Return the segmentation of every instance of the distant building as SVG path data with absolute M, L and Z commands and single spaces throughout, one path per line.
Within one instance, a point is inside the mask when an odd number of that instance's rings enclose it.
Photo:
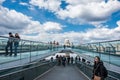
M 70 47 L 71 45 L 70 41 L 67 39 L 65 39 L 64 44 L 65 46 Z

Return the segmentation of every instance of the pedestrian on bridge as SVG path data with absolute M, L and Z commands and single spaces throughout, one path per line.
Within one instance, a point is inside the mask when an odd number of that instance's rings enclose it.
M 66 57 L 64 55 L 62 58 L 62 64 L 65 68 L 66 64 Z
M 14 51 L 15 49 L 14 54 L 14 56 L 17 56 L 17 49 L 19 45 L 20 37 L 18 33 L 15 33 L 14 46 Z
M 9 53 L 8 54 L 8 49 L 10 46 L 10 56 L 12 56 L 13 48 L 13 43 L 14 37 L 12 33 L 10 32 L 9 31 L 9 36 L 6 47 L 5 48 L 6 54 L 5 55 L 6 57 Z
M 100 59 L 99 56 L 97 56 L 94 58 L 94 62 L 93 75 L 92 80 L 105 80 L 105 78 L 106 78 L 108 73 L 107 72 L 106 68 L 104 67 L 103 63 Z
M 72 56 L 70 59 L 71 61 L 71 63 L 72 65 L 74 60 Z
M 67 63 L 69 66 L 70 62 L 70 56 L 68 54 L 67 59 Z

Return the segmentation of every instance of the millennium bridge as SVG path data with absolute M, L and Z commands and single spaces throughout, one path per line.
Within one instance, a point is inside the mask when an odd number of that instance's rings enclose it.
M 6 44 L 7 46 L 8 37 L 0 36 L 0 80 L 91 80 L 92 75 L 92 71 L 94 62 L 93 63 L 94 59 L 95 56 L 99 56 L 104 63 L 104 64 L 108 71 L 108 78 L 107 76 L 106 80 L 120 80 L 120 40 L 109 41 L 90 43 L 82 44 L 78 44 L 73 46 L 63 47 L 64 46 L 60 44 L 58 45 L 49 43 L 45 43 L 36 41 L 26 40 L 21 39 L 19 42 L 19 45 L 17 49 L 17 56 L 14 56 L 14 53 L 13 54 L 12 56 L 6 55 L 5 50 Z M 58 55 L 64 56 L 68 57 L 67 56 L 73 57 L 73 63 L 71 60 L 70 64 L 66 64 L 65 66 L 61 65 L 58 65 L 58 63 L 56 57 Z M 8 52 L 10 53 L 10 48 Z M 14 52 L 14 48 L 13 47 L 13 52 Z

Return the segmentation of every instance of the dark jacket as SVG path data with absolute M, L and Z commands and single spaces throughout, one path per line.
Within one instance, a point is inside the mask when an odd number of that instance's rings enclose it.
M 12 35 L 10 35 L 8 39 L 8 43 L 12 43 L 14 39 L 14 36 Z
M 102 61 L 99 62 L 94 64 L 93 73 L 93 77 L 91 78 L 94 78 L 94 75 L 98 76 L 102 78 L 101 80 L 104 80 L 103 69 L 104 66 Z
M 20 37 L 19 36 L 15 36 L 14 41 L 15 42 L 19 42 L 20 41 Z

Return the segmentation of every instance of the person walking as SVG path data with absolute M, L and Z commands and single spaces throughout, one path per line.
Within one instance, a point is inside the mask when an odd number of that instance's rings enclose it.
M 66 57 L 64 55 L 62 58 L 62 64 L 65 68 L 66 64 Z
M 18 33 L 15 33 L 14 46 L 14 51 L 15 49 L 14 54 L 14 56 L 17 56 L 17 49 L 19 45 L 20 37 Z
M 71 61 L 71 63 L 72 65 L 74 60 L 72 56 L 70 59 Z
M 99 56 L 96 56 L 94 59 L 94 64 L 93 73 L 92 80 L 105 80 L 105 78 L 106 78 L 108 73 L 106 69 L 103 64 L 104 63 L 100 60 Z
M 9 31 L 9 36 L 6 47 L 5 48 L 5 52 L 6 52 L 5 56 L 7 56 L 9 54 L 8 51 L 9 46 L 10 48 L 10 56 L 12 56 L 13 48 L 12 50 L 13 45 L 13 41 L 14 37 L 12 33 L 10 32 Z
M 71 55 L 67 56 L 67 63 L 69 66 L 70 62 L 70 56 Z

